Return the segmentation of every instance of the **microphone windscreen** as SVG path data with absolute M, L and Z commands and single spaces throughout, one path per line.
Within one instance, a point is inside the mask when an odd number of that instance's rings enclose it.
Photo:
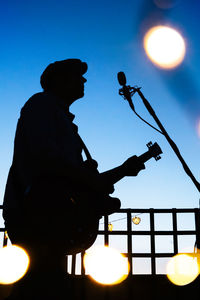
M 124 73 L 125 72 L 119 72 L 117 75 L 119 84 L 123 86 L 126 84 L 126 77 Z

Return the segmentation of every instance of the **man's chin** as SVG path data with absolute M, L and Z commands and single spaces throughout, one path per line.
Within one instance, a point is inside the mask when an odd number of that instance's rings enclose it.
M 74 101 L 78 100 L 79 99 L 84 97 L 84 92 L 83 92 L 79 94 L 78 94 L 74 97 Z
M 77 99 L 84 97 L 84 91 L 81 91 L 77 96 L 79 97 Z

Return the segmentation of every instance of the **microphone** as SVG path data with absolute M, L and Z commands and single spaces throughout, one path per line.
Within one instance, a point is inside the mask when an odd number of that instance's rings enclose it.
M 120 71 L 122 72 L 118 72 L 117 76 L 119 84 L 123 87 L 120 89 L 119 90 L 119 95 L 123 96 L 123 98 L 129 102 L 129 104 L 134 111 L 135 111 L 134 106 L 132 102 L 131 96 L 136 92 L 136 88 L 132 87 L 128 85 L 127 87 L 126 82 L 126 77 L 124 73 L 124 72 Z
M 119 94 L 123 96 L 124 98 L 125 99 L 129 101 L 130 101 L 131 97 L 130 88 L 130 86 L 127 86 L 126 83 L 126 77 L 124 73 L 125 72 L 120 71 L 122 72 L 118 72 L 117 76 L 119 84 L 123 87 L 119 90 Z
M 126 77 L 124 73 L 125 72 L 118 72 L 117 76 L 119 84 L 122 86 L 125 86 L 126 84 Z

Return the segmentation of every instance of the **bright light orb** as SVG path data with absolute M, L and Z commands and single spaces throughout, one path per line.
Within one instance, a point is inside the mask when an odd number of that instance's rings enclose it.
M 161 68 L 169 69 L 174 68 L 181 64 L 185 56 L 186 49 L 184 40 L 180 33 L 179 33 L 174 29 L 170 27 L 166 26 L 157 26 L 152 28 L 145 34 L 144 41 L 144 48 L 149 59 L 157 66 Z
M 10 245 L 12 246 L 7 246 L 0 249 L 0 284 L 11 284 L 17 281 L 23 277 L 27 271 L 29 266 L 30 260 L 28 255 L 25 250 L 20 247 L 16 245 Z
M 90 275 L 95 281 L 101 284 L 108 285 L 113 285 L 118 284 L 127 278 L 129 271 L 129 265 L 127 259 L 120 252 L 115 249 L 105 246 L 95 246 L 87 251 L 84 257 L 84 262 L 86 273 Z
M 191 255 L 187 254 L 178 254 L 173 257 L 169 262 L 167 266 L 167 276 L 170 281 L 174 284 L 179 286 L 183 286 L 188 284 L 195 280 L 199 274 L 199 269 L 197 256 L 196 258 Z

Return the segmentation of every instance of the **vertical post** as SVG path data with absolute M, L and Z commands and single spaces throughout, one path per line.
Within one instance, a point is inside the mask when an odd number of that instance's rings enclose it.
M 71 270 L 71 274 L 74 275 L 75 275 L 76 259 L 76 254 L 73 254 L 72 257 L 72 261 Z
M 156 271 L 155 273 L 155 233 L 154 216 L 154 212 L 152 208 L 150 210 L 150 231 L 151 237 L 150 235 L 151 241 L 151 271 L 152 275 L 155 275 Z
M 104 238 L 104 245 L 107 246 L 109 245 L 108 228 L 108 215 L 105 215 L 104 218 L 104 229 L 105 233 Z
M 195 209 L 195 218 L 196 234 L 196 245 L 197 249 L 199 249 L 200 251 L 200 209 Z
M 130 274 L 131 276 L 133 271 L 132 258 L 132 230 L 131 226 L 132 222 L 131 210 L 128 210 L 127 215 L 127 232 L 128 230 L 127 241 L 128 256 L 128 260 L 130 267 Z
M 109 245 L 109 241 L 108 228 L 108 215 L 105 215 L 104 218 L 104 232 L 105 230 L 104 239 L 104 245 L 107 246 Z M 109 287 L 107 286 L 105 286 L 104 300 L 109 300 L 110 298 Z
M 174 250 L 174 254 L 177 254 L 178 252 L 178 248 L 177 233 L 177 215 L 176 210 L 174 207 L 172 210 L 172 214 L 173 230 L 173 238 Z
M 85 269 L 84 265 L 83 260 L 85 253 L 85 251 L 84 251 L 82 252 L 81 253 L 81 275 L 85 275 Z
M 68 255 L 65 255 L 65 272 L 68 273 Z
M 8 240 L 8 235 L 6 230 L 4 231 L 3 242 L 3 247 L 7 246 Z

